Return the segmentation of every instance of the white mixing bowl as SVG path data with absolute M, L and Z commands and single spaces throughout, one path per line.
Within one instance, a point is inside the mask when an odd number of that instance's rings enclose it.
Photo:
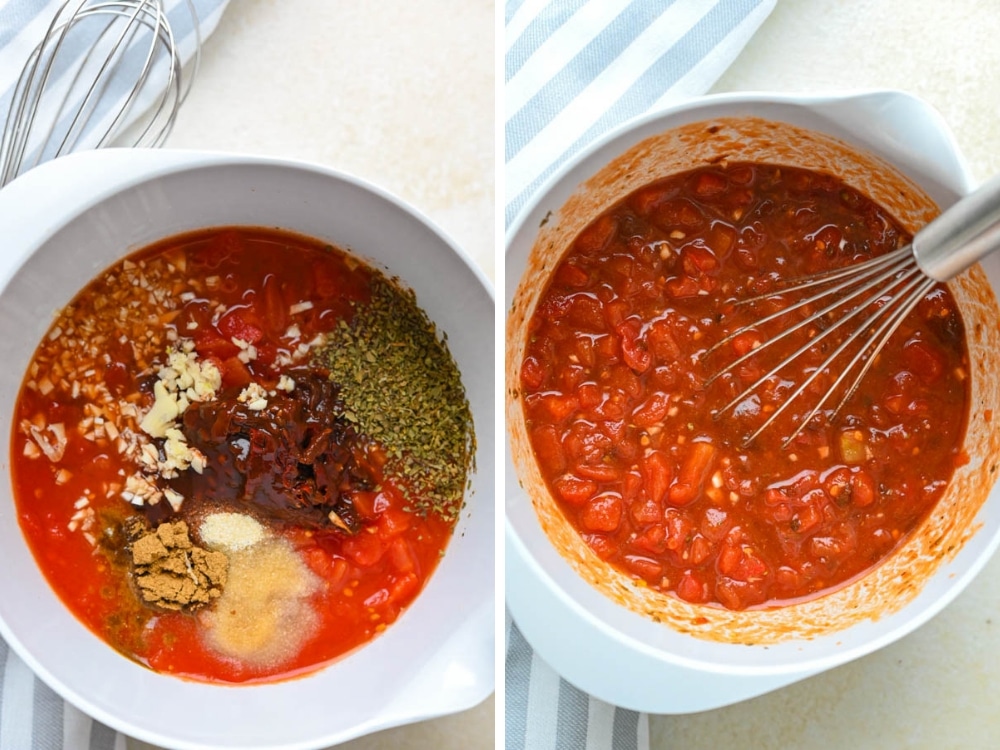
M 511 229 L 507 239 L 505 308 L 507 313 L 506 597 L 511 614 L 534 649 L 571 683 L 604 700 L 635 709 L 661 713 L 682 713 L 714 708 L 758 695 L 869 653 L 905 635 L 936 614 L 968 584 L 1000 543 L 1000 493 L 992 489 L 1000 446 L 995 414 L 1000 402 L 995 356 L 1000 347 L 994 289 L 1000 289 L 1000 260 L 992 257 L 951 284 L 967 324 L 972 372 L 972 409 L 965 447 L 971 463 L 961 467 L 933 513 L 887 561 L 855 583 L 812 601 L 773 609 L 738 612 L 693 604 L 635 585 L 629 577 L 599 560 L 565 519 L 546 490 L 528 444 L 522 407 L 516 393 L 527 323 L 556 259 L 590 219 L 641 185 L 725 157 L 741 161 L 775 162 L 834 172 L 885 206 L 912 232 L 972 188 L 972 178 L 941 117 L 923 102 L 894 91 L 855 95 L 803 97 L 757 94 L 708 97 L 655 114 L 612 133 L 553 176 Z
M 389 195 L 358 180 L 307 164 L 259 158 L 176 152 L 108 151 L 78 154 L 43 165 L 0 191 L 0 235 L 5 239 L 0 261 L 0 402 L 4 427 L 0 432 L 0 463 L 9 468 L 11 411 L 26 367 L 55 310 L 69 301 L 90 279 L 128 252 L 165 237 L 201 227 L 241 225 L 278 227 L 322 239 L 356 254 L 410 285 L 428 316 L 445 332 L 469 398 L 478 442 L 476 469 L 466 505 L 446 554 L 421 595 L 382 636 L 331 665 L 305 677 L 271 684 L 228 686 L 192 682 L 152 672 L 114 651 L 72 616 L 44 580 L 19 528 L 8 478 L 0 488 L 0 634 L 45 682 L 76 706 L 106 724 L 148 742 L 176 748 L 314 748 L 328 746 L 372 731 L 466 709 L 484 700 L 494 687 L 494 306 L 490 284 L 463 253 L 424 218 Z

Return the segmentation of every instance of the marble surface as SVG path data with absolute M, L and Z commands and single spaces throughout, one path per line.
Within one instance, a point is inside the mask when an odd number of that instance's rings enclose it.
M 1000 714 L 995 709 L 1000 682 L 1000 559 L 994 559 L 964 593 L 940 615 L 906 638 L 877 653 L 827 673 L 738 705 L 690 716 L 650 718 L 651 747 L 655 750 L 738 747 L 742 750 L 828 750 L 832 748 L 873 749 L 986 748 L 1000 746 Z M 903 89 L 923 97 L 937 107 L 953 129 L 975 175 L 981 180 L 1000 172 L 1000 56 L 1000 4 L 964 0 L 779 0 L 776 10 L 713 90 L 772 90 L 801 92 L 875 87 Z
M 167 147 L 222 150 L 308 160 L 357 175 L 389 190 L 431 218 L 476 260 L 492 280 L 494 272 L 494 4 L 489 0 L 381 0 L 377 2 L 349 2 L 345 0 L 232 0 L 216 32 L 206 43 L 198 74 Z M 459 750 L 494 748 L 494 703 L 492 697 L 479 706 L 456 715 L 377 733 L 339 746 L 347 750 Z M 130 739 L 131 750 L 149 750 L 149 745 Z

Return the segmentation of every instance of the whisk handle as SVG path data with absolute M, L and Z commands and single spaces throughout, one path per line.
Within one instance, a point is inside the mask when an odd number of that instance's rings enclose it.
M 950 207 L 915 235 L 912 244 L 913 253 L 917 263 L 928 276 L 938 281 L 948 281 L 982 258 L 1000 248 L 1000 176 L 996 176 Z

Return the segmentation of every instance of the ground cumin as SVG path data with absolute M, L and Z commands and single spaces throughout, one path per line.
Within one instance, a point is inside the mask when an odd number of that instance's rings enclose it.
M 228 566 L 227 557 L 222 553 L 195 546 L 190 539 L 188 527 L 184 521 L 160 524 L 154 531 L 138 518 L 125 529 L 128 536 L 134 581 L 143 602 L 165 610 L 195 610 L 217 599 L 226 583 Z

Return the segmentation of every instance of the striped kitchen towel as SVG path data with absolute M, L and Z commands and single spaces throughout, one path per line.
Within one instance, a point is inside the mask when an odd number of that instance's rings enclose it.
M 774 8 L 776 0 L 508 0 L 506 4 L 505 103 L 505 219 L 508 226 L 530 197 L 561 164 L 604 133 L 630 119 L 678 101 L 706 93 Z
M 27 665 L 0 639 L 0 750 L 126 750 L 126 737 L 92 719 L 61 699 L 56 693 L 35 677 Z M 0 126 L 5 122 L 17 81 L 23 67 L 61 6 L 75 7 L 83 2 L 94 3 L 98 0 L 0 0 Z M 198 36 L 203 40 L 214 31 L 229 0 L 158 0 L 167 16 L 180 58 L 189 63 L 195 56 Z M 101 100 L 114 104 L 128 96 L 127 90 L 114 88 L 117 81 L 112 81 Z M 141 123 L 142 112 L 137 107 L 132 116 Z
M 777 0 L 507 0 L 505 8 L 505 221 L 508 228 L 533 195 L 561 165 L 607 131 L 629 120 L 686 98 L 706 93 L 768 16 Z M 532 649 L 507 616 L 505 690 L 506 750 L 646 750 L 650 746 L 647 716 L 611 706 L 588 695 L 561 679 Z

